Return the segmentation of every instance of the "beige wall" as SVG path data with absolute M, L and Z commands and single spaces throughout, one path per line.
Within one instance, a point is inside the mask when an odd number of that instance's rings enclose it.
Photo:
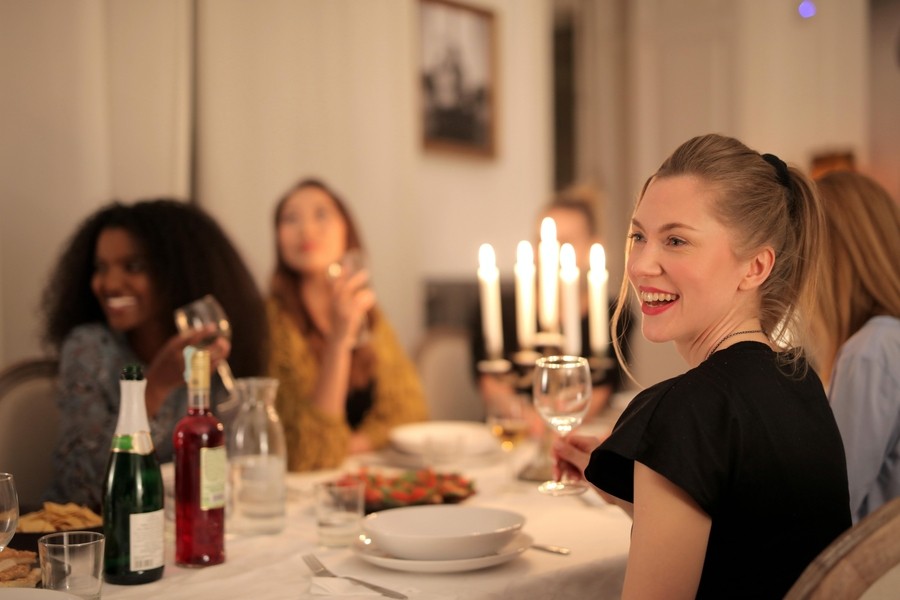
M 550 191 L 549 12 L 545 0 L 494 0 L 478 3 L 496 12 L 499 61 L 499 154 L 494 160 L 423 152 L 419 143 L 416 16 L 416 3 L 387 0 L 324 2 L 317 0 L 262 3 L 220 0 L 201 4 L 199 96 L 200 115 L 200 201 L 226 224 L 264 287 L 273 262 L 272 211 L 277 198 L 302 176 L 322 176 L 343 194 L 353 210 L 371 254 L 374 286 L 383 306 L 408 348 L 421 336 L 423 300 L 421 282 L 428 275 L 474 277 L 478 244 L 489 241 L 497 245 L 501 264 L 511 268 L 516 241 L 531 232 L 531 217 Z
M 112 198 L 129 199 L 147 195 L 186 196 L 186 103 L 185 88 L 186 0 L 155 0 L 151 2 L 4 0 L 0 4 L 0 68 L 3 90 L 0 94 L 0 319 L 0 365 L 39 353 L 39 296 L 63 243 L 87 214 Z
M 492 241 L 505 276 L 510 276 L 516 241 L 532 234 L 534 213 L 549 195 L 551 182 L 550 0 L 471 0 L 497 12 L 500 96 L 498 158 L 488 160 L 422 152 L 416 116 L 416 4 L 414 0 L 200 0 L 198 33 L 199 187 L 201 203 L 221 221 L 245 255 L 260 285 L 265 285 L 272 261 L 271 209 L 278 195 L 301 175 L 318 174 L 343 191 L 361 223 L 372 254 L 375 288 L 407 347 L 412 347 L 421 333 L 423 277 L 473 277 L 478 244 Z M 0 364 L 37 352 L 37 308 L 41 287 L 62 243 L 83 217 L 109 198 L 186 194 L 188 44 L 189 0 L 0 0 L 0 132 Z M 578 142 L 592 151 L 580 167 L 604 184 L 611 206 L 607 234 L 618 247 L 638 185 L 677 143 L 696 133 L 719 129 L 801 165 L 823 144 L 846 144 L 868 158 L 867 0 L 820 0 L 817 20 L 804 23 L 782 0 L 740 0 L 733 2 L 641 0 L 570 0 L 588 13 L 595 32 L 590 59 L 578 67 L 596 87 L 579 89 L 579 113 L 588 113 Z M 669 346 L 645 346 L 638 353 L 640 379 L 649 383 L 682 368 Z M 621 259 L 610 254 L 614 276 L 622 272 Z
M 406 346 L 412 347 L 422 332 L 422 279 L 430 274 L 474 276 L 478 243 L 492 240 L 509 266 L 517 239 L 530 233 L 532 215 L 550 192 L 549 0 L 487 0 L 472 3 L 496 11 L 500 71 L 499 155 L 491 160 L 422 153 L 417 122 L 416 3 L 412 0 L 295 0 L 255 2 L 218 0 L 199 2 L 199 199 L 233 237 L 261 285 L 265 285 L 272 262 L 271 210 L 277 196 L 301 175 L 321 175 L 345 194 L 359 220 L 372 255 L 375 289 Z M 41 290 L 63 242 L 85 216 L 112 197 L 126 199 L 162 195 L 186 196 L 186 126 L 189 12 L 187 0 L 0 0 L 0 54 L 4 91 L 0 96 L 0 192 L 0 365 L 39 352 L 37 307 Z

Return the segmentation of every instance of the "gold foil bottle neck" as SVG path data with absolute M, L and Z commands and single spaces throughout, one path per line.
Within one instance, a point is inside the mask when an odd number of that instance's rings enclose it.
M 209 351 L 196 348 L 192 346 L 188 346 L 184 349 L 185 365 L 186 365 L 185 378 L 189 389 L 193 390 L 206 389 L 210 389 L 210 355 Z

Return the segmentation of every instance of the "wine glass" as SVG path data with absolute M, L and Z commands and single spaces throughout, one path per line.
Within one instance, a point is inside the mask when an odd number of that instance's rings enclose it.
M 503 452 L 505 462 L 509 477 L 512 481 L 515 475 L 512 454 L 516 447 L 527 437 L 529 425 L 527 419 L 527 406 L 523 396 L 514 394 L 505 394 L 486 399 L 486 421 L 491 433 L 498 441 Z
M 351 277 L 360 271 L 367 269 L 367 263 L 366 258 L 362 251 L 358 249 L 349 249 L 341 258 L 340 260 L 329 265 L 327 271 L 328 277 L 332 280 L 336 279 L 341 276 Z M 365 344 L 368 340 L 370 335 L 367 316 L 362 321 L 360 325 L 355 346 L 359 346 Z
M 209 324 L 213 324 L 217 327 L 215 333 L 195 344 L 199 347 L 203 348 L 212 344 L 218 337 L 222 337 L 230 341 L 232 333 L 230 322 L 224 310 L 214 296 L 208 294 L 182 307 L 177 308 L 174 312 L 175 323 L 179 331 L 183 333 L 195 329 L 199 329 Z M 234 386 L 234 380 L 232 372 L 226 360 L 221 360 L 218 364 L 217 370 L 227 391 L 232 394 Z
M 18 524 L 19 510 L 18 500 L 13 475 L 9 473 L 0 473 L 0 551 L 2 551 L 13 537 Z
M 526 417 L 526 406 L 522 397 L 517 395 L 506 395 L 489 399 L 486 404 L 487 414 L 487 423 L 493 436 L 497 438 L 504 452 L 511 453 L 527 435 L 528 429 L 528 423 Z
M 535 408 L 550 428 L 554 430 L 563 438 L 581 423 L 590 406 L 592 388 L 590 371 L 587 359 L 573 356 L 550 356 L 537 359 L 533 377 L 533 400 Z M 569 478 L 563 468 L 561 479 L 554 481 L 546 481 L 539 486 L 540 492 L 552 495 L 567 495 L 584 493 L 587 488 L 584 483 Z

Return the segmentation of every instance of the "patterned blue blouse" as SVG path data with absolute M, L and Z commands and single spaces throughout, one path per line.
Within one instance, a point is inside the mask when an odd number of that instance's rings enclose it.
M 97 510 L 101 505 L 106 467 L 120 407 L 119 375 L 122 368 L 129 363 L 141 364 L 128 345 L 123 335 L 113 332 L 103 324 L 93 323 L 76 327 L 68 336 L 61 347 L 58 405 L 60 412 L 60 428 L 54 451 L 54 479 L 44 496 L 46 500 L 84 504 Z M 174 427 L 187 410 L 187 395 L 185 385 L 173 390 L 150 422 L 151 434 L 159 462 L 172 461 Z M 214 396 L 220 399 L 224 396 L 224 390 L 216 378 Z

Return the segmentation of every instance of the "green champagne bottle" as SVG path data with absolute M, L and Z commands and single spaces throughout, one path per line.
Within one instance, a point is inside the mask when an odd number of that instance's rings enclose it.
M 108 583 L 127 585 L 147 583 L 161 579 L 164 568 L 164 492 L 160 468 L 150 433 L 145 404 L 146 381 L 139 365 L 127 365 L 120 374 L 121 399 L 118 421 L 112 442 L 106 477 L 103 502 L 103 514 L 105 541 L 104 576 Z

